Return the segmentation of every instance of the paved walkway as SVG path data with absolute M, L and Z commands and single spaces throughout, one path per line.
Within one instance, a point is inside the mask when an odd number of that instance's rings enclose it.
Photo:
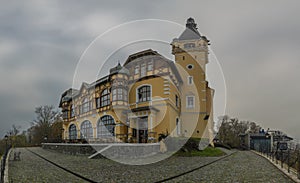
M 29 149 L 61 166 L 92 180 L 99 182 L 156 182 L 188 171 L 218 159 L 217 157 L 172 157 L 160 162 L 148 165 L 136 166 L 124 165 L 105 159 L 88 159 L 87 156 L 72 156 L 44 150 L 40 148 L 31 148 Z M 229 157 L 200 169 L 169 181 L 170 182 L 278 182 L 282 183 L 291 181 L 265 159 L 248 151 L 240 151 Z M 15 182 L 85 182 L 85 181 L 49 163 L 25 149 L 18 149 L 21 153 L 21 161 L 9 161 L 9 178 Z

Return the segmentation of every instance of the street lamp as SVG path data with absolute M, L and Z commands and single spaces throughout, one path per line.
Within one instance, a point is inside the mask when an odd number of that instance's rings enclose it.
M 5 145 L 6 148 L 6 152 L 8 148 L 8 136 L 6 134 L 5 136 L 4 139 L 5 137 L 6 147 Z

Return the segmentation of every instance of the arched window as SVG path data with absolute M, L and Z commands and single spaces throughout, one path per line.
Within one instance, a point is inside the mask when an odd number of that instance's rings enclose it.
M 88 98 L 84 98 L 82 102 L 82 107 L 81 105 L 82 109 L 81 107 L 81 112 L 84 113 L 88 112 L 90 109 L 90 104 L 88 100 Z
M 114 136 L 115 132 L 114 134 L 115 126 L 115 122 L 113 118 L 109 115 L 104 115 L 106 116 L 101 117 L 99 121 L 98 120 L 97 131 L 97 137 L 99 138 L 106 137 L 110 137 Z
M 71 124 L 69 128 L 69 138 L 70 140 L 77 139 L 77 130 L 75 125 L 73 124 Z
M 88 139 L 93 138 L 93 130 L 92 125 L 90 121 L 84 121 L 83 123 L 82 121 L 81 128 L 81 138 Z
M 151 87 L 148 85 L 144 85 L 146 86 L 141 86 L 141 87 L 137 89 L 137 102 L 151 101 L 149 100 L 151 100 Z
M 101 100 L 100 98 L 101 103 L 100 106 L 103 107 L 109 105 L 110 105 L 110 94 L 108 89 L 104 89 L 101 94 Z

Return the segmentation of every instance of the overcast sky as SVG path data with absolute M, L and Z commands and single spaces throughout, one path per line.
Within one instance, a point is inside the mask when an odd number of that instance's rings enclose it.
M 299 110 L 300 96 L 299 73 L 300 63 L 300 20 L 299 1 L 256 1 L 256 3 L 236 1 L 144 1 L 63 1 L 59 0 L 39 1 L 1 1 L 0 12 L 0 112 L 0 136 L 10 129 L 12 124 L 21 125 L 25 130 L 34 117 L 34 107 L 47 104 L 57 106 L 62 92 L 72 86 L 73 77 L 76 66 L 83 52 L 96 37 L 114 26 L 130 21 L 144 19 L 159 19 L 172 21 L 184 25 L 188 17 L 194 17 L 200 32 L 211 40 L 211 47 L 220 62 L 225 76 L 227 89 L 227 104 L 226 113 L 232 117 L 236 117 L 242 120 L 248 120 L 255 121 L 265 128 L 279 129 L 300 140 Z M 153 27 L 153 31 L 160 32 L 159 27 Z M 123 32 L 124 36 L 135 33 Z M 173 34 L 178 32 L 169 32 Z

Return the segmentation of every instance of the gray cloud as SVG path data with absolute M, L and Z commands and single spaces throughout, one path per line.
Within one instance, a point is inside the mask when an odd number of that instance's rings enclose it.
M 112 27 L 128 21 L 147 18 L 153 18 L 170 20 L 184 25 L 186 18 L 191 16 L 195 18 L 198 24 L 199 30 L 211 40 L 213 49 L 221 64 L 226 78 L 228 94 L 227 114 L 243 119 L 255 120 L 265 127 L 282 129 L 293 136 L 299 138 L 298 110 L 300 87 L 298 83 L 299 74 L 300 43 L 298 39 L 300 30 L 298 1 L 277 2 L 265 1 L 257 3 L 234 1 L 219 2 L 183 1 L 153 1 L 149 2 L 129 1 L 31 1 L 10 1 L 2 2 L 5 6 L 0 6 L 0 79 L 1 83 L 0 92 L 0 136 L 14 123 L 22 124 L 24 128 L 28 126 L 27 121 L 32 120 L 35 106 L 46 104 L 56 105 L 62 92 L 71 86 L 74 72 L 77 62 L 85 49 L 95 37 Z M 162 54 L 168 55 L 167 51 L 163 49 Z M 152 31 L 160 31 L 155 26 Z

